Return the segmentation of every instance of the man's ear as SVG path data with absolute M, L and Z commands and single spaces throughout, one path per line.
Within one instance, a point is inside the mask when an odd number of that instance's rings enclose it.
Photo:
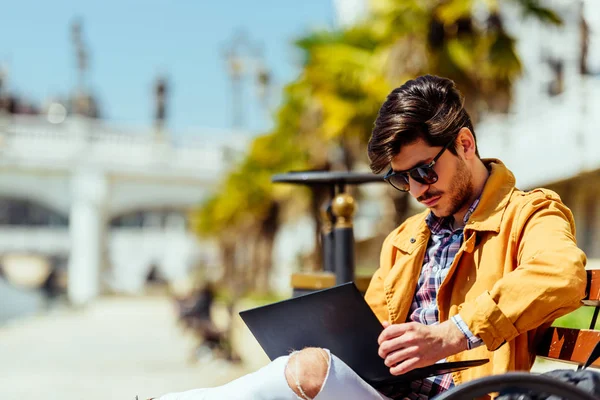
M 471 159 L 476 156 L 476 145 L 475 138 L 473 134 L 469 128 L 463 127 L 459 132 L 457 136 L 457 142 L 459 155 L 461 152 L 467 160 Z

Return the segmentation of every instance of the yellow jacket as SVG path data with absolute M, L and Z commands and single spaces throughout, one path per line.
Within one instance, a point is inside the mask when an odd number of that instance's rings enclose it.
M 516 370 L 530 370 L 535 357 L 535 344 L 539 334 L 555 319 L 579 307 L 586 290 L 585 255 L 576 245 L 574 220 L 571 212 L 554 192 L 542 189 L 525 192 L 515 189 L 515 177 L 498 159 L 482 160 L 491 170 L 478 206 L 464 228 L 464 240 L 439 291 L 437 299 L 440 323 L 458 313 L 472 332 L 484 341 L 484 345 L 449 357 L 447 361 L 456 361 L 489 358 L 489 364 L 453 373 L 454 383 L 458 384 L 484 376 Z M 383 244 L 379 269 L 375 272 L 365 296 L 366 300 L 380 320 L 401 323 L 406 321 L 421 269 L 430 233 L 425 221 L 428 210 L 408 219 L 387 237 Z

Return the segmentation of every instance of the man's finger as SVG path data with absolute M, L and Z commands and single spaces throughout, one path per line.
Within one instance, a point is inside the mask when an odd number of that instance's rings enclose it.
M 419 363 L 420 363 L 420 359 L 415 357 L 404 361 L 397 365 L 389 369 L 391 374 L 396 376 L 401 375 L 410 371 L 420 366 Z
M 407 347 L 404 342 L 402 336 L 398 337 L 395 337 L 385 341 L 379 346 L 378 353 L 379 356 L 384 359 L 391 353 L 399 350 L 403 348 Z
M 386 358 L 384 362 L 386 366 L 391 367 L 401 363 L 406 360 L 416 356 L 418 352 L 418 346 L 412 346 L 410 347 L 402 348 L 396 351 L 389 353 Z
M 381 345 L 385 341 L 401 335 L 405 333 L 409 329 L 409 324 L 404 323 L 402 324 L 394 324 L 384 328 L 384 329 L 381 333 L 378 338 L 378 344 Z

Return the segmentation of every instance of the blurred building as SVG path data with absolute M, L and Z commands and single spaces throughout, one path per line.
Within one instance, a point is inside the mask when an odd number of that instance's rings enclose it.
M 212 242 L 199 240 L 188 228 L 187 212 L 207 195 L 227 168 L 232 144 L 242 149 L 247 143 L 243 137 L 236 138 L 232 132 L 202 132 L 177 137 L 157 136 L 152 128 L 138 130 L 76 115 L 67 117 L 66 108 L 57 103 L 49 105 L 46 113 L 37 115 L 9 114 L 0 115 L 0 261 L 4 274 L 31 280 L 36 273 L 41 281 L 52 271 L 68 271 L 69 298 L 75 303 L 85 303 L 105 288 L 116 291 L 135 292 L 142 290 L 148 278 L 173 282 L 186 277 L 192 269 L 200 265 L 208 267 L 218 265 L 217 252 Z
M 503 12 L 508 16 L 506 29 L 517 37 L 518 53 L 523 60 L 524 74 L 517 84 L 509 115 L 487 115 L 476 128 L 482 157 L 497 157 L 503 160 L 516 175 L 518 188 L 527 189 L 542 186 L 555 190 L 574 212 L 577 228 L 578 243 L 590 258 L 600 258 L 600 155 L 597 151 L 600 147 L 600 34 L 600 1 L 549 0 L 544 3 L 556 10 L 565 23 L 562 27 L 548 26 L 532 20 L 523 21 L 517 8 L 504 4 Z
M 367 14 L 368 6 L 368 0 L 333 0 L 333 4 L 335 13 L 335 21 L 338 26 L 342 27 L 349 26 L 356 23 Z

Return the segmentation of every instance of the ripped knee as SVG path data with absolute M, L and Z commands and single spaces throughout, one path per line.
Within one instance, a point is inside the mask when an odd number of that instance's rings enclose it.
M 324 383 L 328 371 L 330 360 L 329 353 L 323 349 L 319 348 L 306 348 L 300 351 L 292 353 L 289 358 L 285 371 L 286 380 L 291 389 L 295 392 L 298 397 L 305 400 L 312 400 L 320 391 Z

